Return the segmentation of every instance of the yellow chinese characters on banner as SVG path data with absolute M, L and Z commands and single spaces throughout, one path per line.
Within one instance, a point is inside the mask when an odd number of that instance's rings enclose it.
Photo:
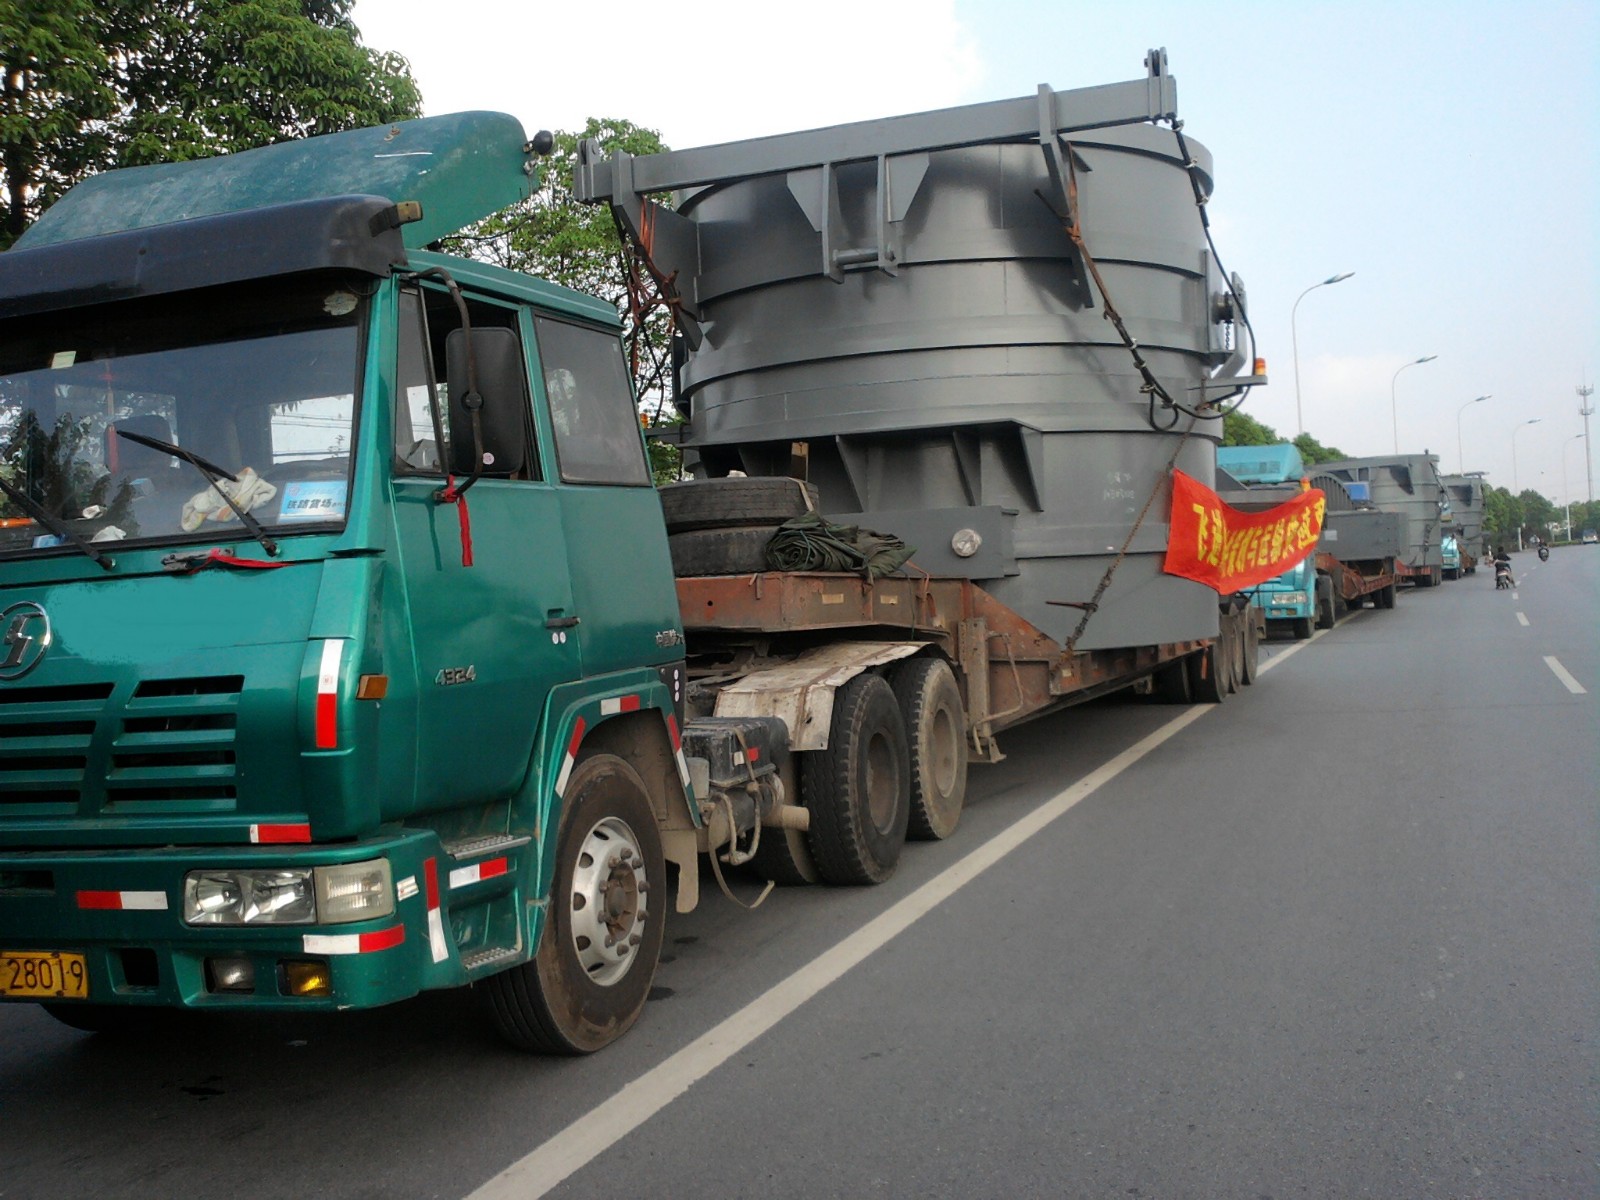
M 1224 503 L 1216 493 L 1180 471 L 1174 471 L 1170 532 L 1164 571 L 1199 582 L 1222 594 L 1236 592 L 1280 575 L 1314 551 L 1321 533 L 1326 504 L 1324 493 L 1313 488 L 1280 505 L 1264 512 L 1241 512 Z

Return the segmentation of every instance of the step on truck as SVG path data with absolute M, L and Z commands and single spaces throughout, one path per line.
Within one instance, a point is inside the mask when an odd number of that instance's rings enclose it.
M 1253 602 L 1265 620 L 1269 632 L 1287 632 L 1298 641 L 1311 638 L 1315 629 L 1331 629 L 1343 612 L 1370 604 L 1379 609 L 1392 609 L 1396 603 L 1397 559 L 1405 548 L 1401 514 L 1376 510 L 1368 501 L 1365 482 L 1351 482 L 1306 465 L 1293 443 L 1222 448 L 1218 450 L 1218 474 L 1229 482 L 1219 486 L 1219 495 L 1239 509 L 1249 511 L 1282 503 L 1305 486 L 1319 490 L 1327 502 L 1321 534 L 1313 552 L 1281 574 L 1260 584 L 1253 592 Z
M 1196 205 L 1211 189 L 1206 152 L 1171 129 L 1176 88 L 1157 53 L 1145 79 L 821 132 L 806 152 L 773 138 L 776 158 L 679 182 L 688 157 L 666 156 L 668 187 L 701 188 L 658 248 L 693 233 L 709 270 L 683 273 L 680 391 L 704 479 L 661 494 L 652 484 L 614 307 L 556 285 L 427 247 L 527 194 L 548 140 L 495 113 L 458 114 L 96 177 L 67 192 L 0 263 L 0 1000 L 36 1003 L 83 1030 L 128 1029 L 162 1009 L 308 1011 L 384 1005 L 429 989 L 473 985 L 493 1025 L 515 1046 L 561 1054 L 598 1050 L 637 1020 L 658 960 L 668 905 L 693 906 L 702 872 L 741 865 L 775 881 L 875 882 L 893 870 L 906 834 L 947 837 L 961 813 L 967 764 L 1000 758 L 996 734 L 1021 719 L 1121 688 L 1216 701 L 1253 674 L 1256 628 L 1245 600 L 1162 573 L 1169 469 L 1212 480 L 1217 403 L 1253 382 L 1232 339 L 1244 297 L 1207 250 Z M 818 510 L 916 545 L 900 574 L 729 569 L 749 534 Z M 609 162 L 617 203 L 638 213 L 658 162 Z M 797 241 L 766 241 L 769 210 Z M 1115 296 L 1126 343 L 1102 316 Z

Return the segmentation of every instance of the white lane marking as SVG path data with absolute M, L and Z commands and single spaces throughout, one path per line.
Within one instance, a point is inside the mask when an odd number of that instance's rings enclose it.
M 1519 611 L 1515 614 L 1520 625 L 1527 627 L 1531 624 L 1530 623 L 1524 612 Z
M 466 1200 L 537 1200 L 633 1132 L 719 1066 L 736 1055 L 855 966 L 873 956 L 955 892 L 1014 851 L 1099 789 L 1218 706 L 1194 705 L 979 846 L 951 866 L 688 1045 L 630 1083 L 471 1193 Z M 1258 666 L 1258 675 L 1268 672 L 1310 642 L 1292 645 Z
M 1571 693 L 1577 695 L 1587 694 L 1587 690 L 1568 672 L 1555 656 L 1544 656 L 1543 660 L 1548 667 Z
M 1513 591 L 1512 599 L 1515 600 L 1519 599 L 1519 595 L 1517 591 Z

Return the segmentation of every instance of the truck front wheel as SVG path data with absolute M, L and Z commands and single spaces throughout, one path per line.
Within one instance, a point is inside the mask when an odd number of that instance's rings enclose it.
M 573 1055 L 593 1053 L 621 1036 L 635 1023 L 647 999 L 663 940 L 666 892 L 664 860 L 657 822 L 642 781 L 629 765 L 613 755 L 597 755 L 578 764 L 566 789 L 547 919 L 534 960 L 486 979 L 481 985 L 493 1024 L 512 1046 L 541 1053 Z
M 829 884 L 876 884 L 892 876 L 906 837 L 910 804 L 910 771 L 906 732 L 893 691 L 882 677 L 869 673 L 856 676 L 839 689 L 835 696 L 828 748 L 803 753 L 799 761 L 802 798 L 811 815 L 808 839 L 819 875 Z

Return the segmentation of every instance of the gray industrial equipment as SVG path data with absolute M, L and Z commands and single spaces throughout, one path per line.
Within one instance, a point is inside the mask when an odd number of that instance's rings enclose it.
M 1183 409 L 1239 394 L 1247 356 L 1232 327 L 1243 306 L 1242 284 L 1226 279 L 1209 249 L 1198 206 L 1211 192 L 1210 157 L 1202 147 L 1152 123 L 1176 117 L 1175 81 L 1166 73 L 1164 51 L 1152 51 L 1142 80 L 892 118 L 637 158 L 582 145 L 574 185 L 580 200 L 609 203 L 676 308 L 682 333 L 674 398 L 689 420 L 682 440 L 701 474 L 783 475 L 803 460 L 827 514 L 904 537 L 925 571 L 971 578 L 1053 637 L 1065 640 L 1153 494 L 1146 517 L 1077 646 L 1087 649 L 1212 637 L 1219 628 L 1215 593 L 1161 570 L 1168 535 L 1168 462 L 1209 485 L 1220 420 L 1194 421 Z M 1106 317 L 1109 299 L 1138 348 L 1132 352 Z M 676 191 L 676 212 L 646 197 Z
M 1318 464 L 1318 470 L 1348 482 L 1366 482 L 1369 486 L 1371 502 L 1380 510 L 1400 513 L 1405 519 L 1402 551 L 1396 558 L 1413 568 L 1442 567 L 1442 535 L 1452 527 L 1450 496 L 1437 471 L 1437 455 L 1414 454 L 1345 460 Z
M 1476 557 L 1485 553 L 1484 536 L 1485 494 L 1481 475 L 1447 475 L 1442 480 L 1450 495 L 1451 518 L 1447 531 L 1453 531 L 1464 551 Z

